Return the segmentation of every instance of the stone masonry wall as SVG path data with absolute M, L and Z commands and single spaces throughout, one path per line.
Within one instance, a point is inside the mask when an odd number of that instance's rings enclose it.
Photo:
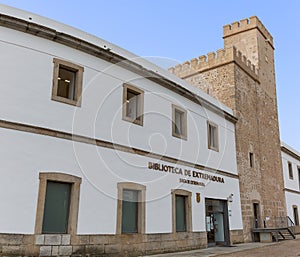
M 55 235 L 26 235 L 0 234 L 0 256 L 28 256 L 35 257 L 42 256 L 46 257 L 55 256 L 65 257 L 69 256 L 76 257 L 96 256 L 115 257 L 120 256 L 124 257 L 129 256 L 136 256 L 168 252 L 172 252 L 189 250 L 203 248 L 207 248 L 207 237 L 206 232 L 195 232 L 191 233 L 185 232 L 180 233 L 168 234 L 134 234 L 112 235 L 63 235 L 59 234 Z
M 234 47 L 243 52 L 250 61 L 256 66 L 259 71 L 259 82 L 256 87 L 255 103 L 257 110 L 256 124 L 257 122 L 258 148 L 255 149 L 256 156 L 259 160 L 259 166 L 261 177 L 261 212 L 262 218 L 269 217 L 272 219 L 267 223 L 267 226 L 274 226 L 274 216 L 286 216 L 285 200 L 283 189 L 283 177 L 281 161 L 279 128 L 278 119 L 275 75 L 274 58 L 274 44 L 272 36 L 257 17 L 253 16 L 249 20 L 245 19 L 223 27 L 224 43 L 224 47 Z M 242 113 L 248 112 L 243 107 L 243 103 L 237 97 L 237 110 L 243 110 Z M 244 87 L 245 83 L 239 83 L 239 77 L 236 77 L 237 81 L 237 90 Z
M 240 179 L 240 191 L 245 241 L 251 241 L 251 230 L 254 216 L 253 203 L 258 203 L 260 208 L 258 215 L 264 219 L 269 216 L 270 220 L 266 223 L 268 227 L 273 226 L 274 216 L 286 216 L 280 148 L 280 143 L 278 119 L 274 59 L 274 52 L 273 39 L 271 35 L 257 17 L 253 16 L 249 19 L 242 20 L 223 27 L 224 39 L 224 48 L 223 52 L 219 50 L 216 55 L 209 54 L 208 59 L 201 57 L 197 60 L 191 60 L 168 70 L 172 73 L 184 79 L 213 96 L 226 105 L 232 108 L 238 120 L 236 124 L 236 136 L 237 162 Z M 254 165 L 250 168 L 249 153 L 254 153 Z

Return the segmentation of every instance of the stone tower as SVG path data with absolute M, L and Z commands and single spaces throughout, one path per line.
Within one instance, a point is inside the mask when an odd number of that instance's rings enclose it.
M 274 226 L 275 217 L 286 215 L 284 192 L 283 176 L 281 163 L 280 142 L 277 106 L 274 60 L 274 53 L 273 38 L 257 17 L 253 16 L 248 19 L 242 20 L 223 27 L 224 48 L 192 60 L 181 65 L 169 69 L 170 72 L 182 78 L 216 98 L 224 104 L 232 108 L 238 120 L 236 127 L 237 162 L 240 179 L 241 200 L 245 242 L 252 241 L 251 228 L 265 220 L 267 226 Z

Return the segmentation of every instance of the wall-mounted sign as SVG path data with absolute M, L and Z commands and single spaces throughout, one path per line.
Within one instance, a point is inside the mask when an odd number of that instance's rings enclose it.
M 172 166 L 158 163 L 148 162 L 148 169 L 153 170 L 169 173 L 176 174 L 174 175 L 179 175 L 189 177 L 207 180 L 214 182 L 223 183 L 225 183 L 224 178 L 214 175 L 212 175 L 205 173 L 182 168 L 180 167 Z M 200 186 L 205 186 L 204 182 L 188 179 L 180 178 L 179 182 L 184 183 Z

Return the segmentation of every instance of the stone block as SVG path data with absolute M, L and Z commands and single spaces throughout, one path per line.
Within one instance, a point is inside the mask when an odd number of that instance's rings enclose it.
M 2 249 L 2 254 L 0 255 L 9 255 L 7 256 L 14 255 L 21 255 L 20 250 L 20 246 L 3 246 Z
M 161 250 L 161 242 L 146 242 L 148 243 L 144 243 L 144 248 L 147 253 L 149 252 L 153 252 L 153 251 L 157 252 L 160 248 Z
M 190 234 L 191 234 L 193 233 L 183 232 L 179 232 L 181 233 L 177 233 L 177 239 L 180 240 L 189 239 L 190 238 Z
M 120 253 L 121 251 L 121 245 L 119 244 L 116 244 L 112 245 L 105 245 L 104 248 L 104 252 L 105 254 L 109 254 Z
M 25 245 L 34 245 L 35 243 L 35 236 L 33 235 L 24 235 L 22 240 L 22 244 Z
M 104 245 L 89 245 L 85 247 L 86 253 L 89 254 L 94 254 L 99 255 L 104 253 Z
M 114 235 L 116 236 L 112 235 L 108 235 L 106 236 L 108 239 L 108 244 L 113 245 L 117 244 L 121 244 L 122 240 L 122 239 L 121 235 Z
M 79 246 L 73 246 L 73 256 L 74 254 L 77 255 L 81 255 L 85 253 L 85 246 L 81 245 L 77 245 Z
M 160 242 L 162 239 L 162 235 L 160 234 L 149 234 L 144 236 L 146 236 L 146 239 L 143 241 L 150 242 Z
M 59 255 L 61 255 L 70 256 L 72 253 L 72 246 L 59 246 L 58 252 L 59 250 Z
M 121 249 L 122 253 L 127 253 L 129 257 L 130 256 L 139 256 L 143 254 L 144 252 L 145 254 L 145 247 L 144 243 L 139 243 L 135 244 L 128 244 L 122 245 Z
M 62 245 L 70 245 L 71 237 L 70 235 L 62 235 Z
M 161 241 L 172 241 L 177 239 L 178 235 L 178 233 L 173 233 L 175 234 L 169 233 L 167 234 L 161 234 Z
M 45 235 L 45 245 L 61 245 L 61 240 L 62 236 L 60 235 Z
M 33 244 L 21 245 L 20 248 L 20 253 L 25 256 L 39 256 L 40 248 L 40 246 L 35 245 L 33 241 Z
M 122 244 L 135 243 L 137 243 L 142 242 L 142 238 L 143 239 L 141 234 L 122 234 L 121 236 Z
M 0 245 L 18 245 L 22 244 L 23 236 L 24 235 L 13 235 L 15 234 L 8 235 L 10 234 L 6 234 L 4 235 L 0 235 Z
M 166 251 L 170 250 L 174 250 L 173 251 L 177 248 L 176 243 L 175 241 L 162 241 L 161 244 L 161 246 L 163 250 L 168 250 Z
M 179 240 L 175 241 L 176 246 L 181 249 L 185 249 L 189 246 L 188 241 L 190 240 Z
M 94 245 L 109 244 L 109 237 L 102 235 L 91 235 L 90 238 L 90 244 Z
M 59 252 L 59 247 L 57 246 L 52 246 L 52 251 L 51 252 L 52 256 L 58 256 Z
M 71 239 L 71 244 L 74 245 L 88 245 L 89 243 L 89 235 L 79 235 L 75 236 L 72 236 Z
M 35 244 L 38 245 L 44 245 L 45 241 L 45 236 L 43 235 L 36 235 L 35 238 Z
M 51 256 L 51 249 L 52 251 L 51 246 L 41 246 L 40 248 L 40 252 L 39 256 Z

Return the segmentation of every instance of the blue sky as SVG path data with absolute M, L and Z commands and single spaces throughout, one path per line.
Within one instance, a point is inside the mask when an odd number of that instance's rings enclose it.
M 297 75 L 300 75 L 300 53 L 298 49 L 300 44 L 300 21 L 299 17 L 300 9 L 300 1 L 295 0 L 285 1 L 267 1 L 257 0 L 247 1 L 187 0 L 183 1 L 175 0 L 111 0 L 107 1 L 99 0 L 74 1 L 64 0 L 0 0 L 1 3 L 36 13 L 67 24 L 83 30 L 120 46 L 140 56 L 155 56 L 173 60 L 173 63 L 183 62 L 223 47 L 222 32 L 222 26 L 241 19 L 255 15 L 258 16 L 273 36 L 275 44 L 275 60 L 277 87 L 281 139 L 300 152 L 300 136 L 298 136 L 300 125 L 300 120 L 297 113 L 300 109 L 300 83 Z

